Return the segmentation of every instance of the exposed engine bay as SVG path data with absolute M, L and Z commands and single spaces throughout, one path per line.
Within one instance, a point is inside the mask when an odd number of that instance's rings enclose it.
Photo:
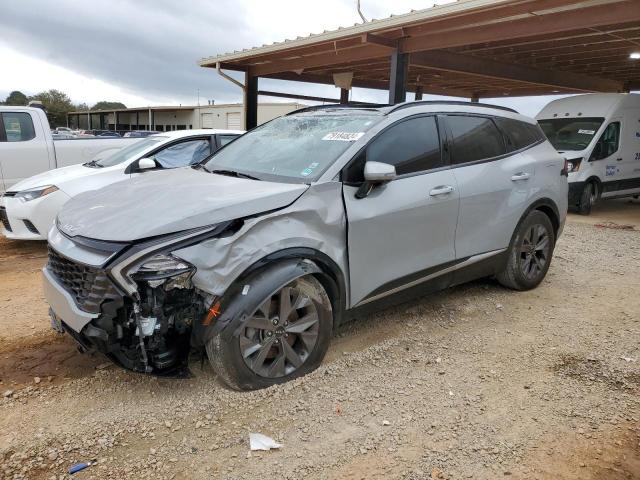
M 182 375 L 188 372 L 187 365 L 191 342 L 191 334 L 194 324 L 203 318 L 206 310 L 207 295 L 198 291 L 191 283 L 191 278 L 195 270 L 192 266 L 169 255 L 159 254 L 147 260 L 129 275 L 137 286 L 137 291 L 133 296 L 121 295 L 106 275 L 97 275 L 109 283 L 99 305 L 99 316 L 93 320 L 79 334 L 68 330 L 86 350 L 97 349 L 125 368 L 135 371 L 160 375 Z M 99 292 L 88 292 L 89 296 Z

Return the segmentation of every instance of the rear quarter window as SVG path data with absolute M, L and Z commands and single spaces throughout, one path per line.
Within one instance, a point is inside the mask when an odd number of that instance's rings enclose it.
M 491 118 L 478 116 L 454 115 L 447 115 L 447 122 L 452 135 L 451 156 L 451 160 L 453 164 L 458 164 L 486 160 L 506 154 L 505 141 L 502 134 L 498 129 Z
M 544 134 L 539 126 L 516 120 L 507 118 L 497 117 L 495 120 L 498 126 L 504 133 L 508 151 L 514 151 L 527 148 L 541 141 L 546 138 Z

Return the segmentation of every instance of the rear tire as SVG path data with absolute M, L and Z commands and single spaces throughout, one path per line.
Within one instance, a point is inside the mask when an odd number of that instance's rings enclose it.
M 587 182 L 583 189 L 578 207 L 578 213 L 582 215 L 589 215 L 591 212 L 593 206 L 596 202 L 598 198 L 598 188 L 596 184 L 592 182 Z
M 541 211 L 533 210 L 519 223 L 508 250 L 508 259 L 506 267 L 503 271 L 496 275 L 497 280 L 505 287 L 520 291 L 532 289 L 539 285 L 546 275 L 550 265 L 555 244 L 555 234 L 553 226 L 548 216 Z
M 286 382 L 309 373 L 320 365 L 327 351 L 332 334 L 333 322 L 333 314 L 330 300 L 322 284 L 312 275 L 307 275 L 291 282 L 273 295 L 264 299 L 243 327 L 238 330 L 229 341 L 225 341 L 220 334 L 212 338 L 205 346 L 210 363 L 221 381 L 229 387 L 236 390 L 255 390 Z

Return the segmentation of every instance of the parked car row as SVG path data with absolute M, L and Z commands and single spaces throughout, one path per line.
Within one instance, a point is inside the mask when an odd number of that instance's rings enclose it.
M 307 108 L 269 122 L 223 145 L 222 132 L 206 142 L 190 141 L 188 149 L 177 133 L 149 137 L 102 161 L 43 176 L 24 187 L 53 189 L 33 194 L 43 202 L 62 191 L 69 196 L 48 236 L 49 260 L 43 271 L 45 296 L 49 304 L 53 329 L 70 334 L 84 351 L 100 351 L 127 370 L 162 375 L 185 374 L 191 350 L 205 350 L 214 369 L 228 386 L 239 389 L 261 388 L 304 375 L 320 365 L 335 327 L 365 310 L 484 276 L 496 276 L 503 285 L 520 291 L 536 287 L 545 276 L 565 220 L 568 192 L 565 160 L 557 153 L 535 121 L 506 108 L 455 102 L 416 102 L 387 107 L 345 106 Z M 175 159 L 171 149 L 185 153 L 190 167 Z
M 112 130 L 76 130 L 66 127 L 59 127 L 51 131 L 54 140 L 59 139 L 68 139 L 92 137 L 113 137 L 117 138 L 121 137 L 128 138 L 144 138 L 150 135 L 156 134 L 161 132 L 149 130 L 133 130 L 120 133 Z

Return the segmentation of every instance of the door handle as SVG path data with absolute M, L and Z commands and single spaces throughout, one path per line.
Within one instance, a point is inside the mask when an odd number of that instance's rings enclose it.
M 436 187 L 429 192 L 430 197 L 431 196 L 436 196 L 445 195 L 453 192 L 454 190 L 453 186 L 444 185 Z
M 623 160 L 623 158 L 617 158 L 616 160 L 619 162 Z
M 525 172 L 520 172 L 518 173 L 513 175 L 511 178 L 512 181 L 518 181 L 527 180 L 529 179 L 531 175 L 529 173 Z

